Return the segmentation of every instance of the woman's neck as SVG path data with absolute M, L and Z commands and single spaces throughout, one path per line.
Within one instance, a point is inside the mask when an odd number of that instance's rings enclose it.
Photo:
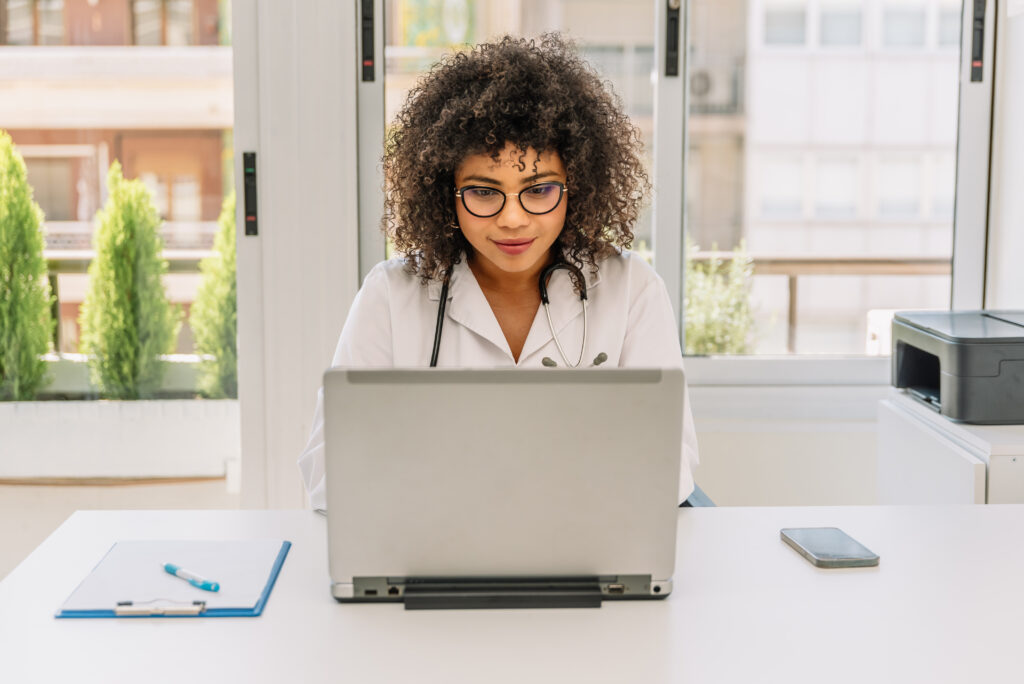
M 467 264 L 482 289 L 505 295 L 514 295 L 525 292 L 531 292 L 536 293 L 538 281 L 541 271 L 554 261 L 552 256 L 526 271 L 510 273 L 496 268 L 492 263 L 470 254 L 467 259 Z

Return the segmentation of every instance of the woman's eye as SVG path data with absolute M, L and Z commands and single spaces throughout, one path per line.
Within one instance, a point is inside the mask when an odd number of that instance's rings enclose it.
M 472 195 L 480 199 L 490 199 L 494 197 L 498 194 L 496 190 L 484 188 L 473 188 L 468 192 Z
M 552 184 L 543 184 L 541 185 L 533 186 L 525 191 L 526 194 L 537 198 L 546 196 L 552 192 L 555 186 Z

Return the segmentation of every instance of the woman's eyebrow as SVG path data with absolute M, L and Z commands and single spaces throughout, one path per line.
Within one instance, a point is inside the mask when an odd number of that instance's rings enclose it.
M 471 181 L 487 183 L 501 186 L 501 181 L 490 177 L 475 175 L 471 175 L 465 177 L 462 181 L 467 182 Z M 559 174 L 553 171 L 545 171 L 530 176 L 520 180 L 521 184 L 526 184 L 536 180 L 552 176 L 558 176 Z

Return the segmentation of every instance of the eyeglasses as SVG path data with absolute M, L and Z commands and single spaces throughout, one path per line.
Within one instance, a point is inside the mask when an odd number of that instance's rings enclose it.
M 563 182 L 551 181 L 537 184 L 515 193 L 505 193 L 493 187 L 481 186 L 466 186 L 455 191 L 456 196 L 460 198 L 465 209 L 474 216 L 481 218 L 494 217 L 502 211 L 509 196 L 517 196 L 522 208 L 530 214 L 541 215 L 553 211 L 559 204 L 567 189 Z

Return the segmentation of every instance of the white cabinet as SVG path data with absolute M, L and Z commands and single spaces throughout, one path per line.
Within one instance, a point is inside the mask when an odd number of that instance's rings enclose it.
M 879 406 L 877 479 L 879 504 L 1019 503 L 1024 503 L 1024 425 L 1000 426 L 970 425 L 953 422 L 894 388 L 888 399 L 881 401 Z

